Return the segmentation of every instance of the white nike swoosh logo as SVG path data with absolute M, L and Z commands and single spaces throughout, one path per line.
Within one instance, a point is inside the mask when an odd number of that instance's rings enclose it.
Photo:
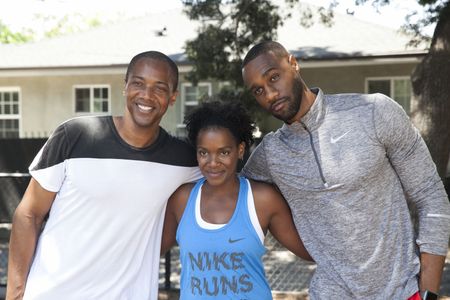
M 340 136 L 339 136 L 335 138 L 331 137 L 331 143 L 333 144 L 337 142 L 349 133 L 351 131 L 348 131 L 346 132 Z

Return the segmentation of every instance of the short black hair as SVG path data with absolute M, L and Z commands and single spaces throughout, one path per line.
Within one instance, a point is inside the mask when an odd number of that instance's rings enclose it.
M 264 41 L 260 43 L 259 43 L 251 48 L 246 55 L 242 63 L 241 69 L 242 68 L 244 68 L 250 61 L 263 54 L 270 52 L 274 54 L 277 57 L 281 58 L 286 56 L 289 54 L 287 50 L 280 43 L 273 41 Z
M 174 61 L 171 59 L 166 55 L 158 51 L 148 51 L 137 54 L 133 57 L 130 62 L 127 68 L 125 79 L 125 82 L 129 81 L 128 80 L 129 74 L 133 69 L 137 62 L 141 59 L 150 59 L 159 61 L 167 63 L 171 72 L 171 74 L 173 78 L 173 91 L 177 91 L 179 73 L 178 68 Z
M 254 140 L 253 137 L 253 132 L 255 129 L 255 125 L 246 109 L 242 105 L 240 102 L 205 101 L 185 117 L 186 128 L 188 132 L 188 139 L 195 147 L 199 132 L 203 129 L 208 128 L 227 128 L 235 138 L 238 144 L 244 141 L 247 150 L 249 149 Z

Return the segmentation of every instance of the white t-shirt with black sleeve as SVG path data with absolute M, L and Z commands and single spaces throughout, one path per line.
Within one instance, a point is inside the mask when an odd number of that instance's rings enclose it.
M 171 136 L 161 128 L 157 140 L 148 148 L 134 148 L 121 139 L 110 116 L 97 117 L 84 117 L 72 119 L 59 126 L 40 151 L 30 166 L 30 174 L 44 189 L 57 193 L 44 228 L 40 236 L 26 286 L 24 299 L 67 300 L 153 300 L 157 299 L 161 234 L 167 198 L 182 184 L 196 180 L 201 177 L 196 161 L 194 149 L 184 142 Z

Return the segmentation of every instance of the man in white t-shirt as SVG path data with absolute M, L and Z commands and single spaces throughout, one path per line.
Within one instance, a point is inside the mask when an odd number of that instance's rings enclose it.
M 186 143 L 171 136 L 159 125 L 169 106 L 175 102 L 177 94 L 178 74 L 177 65 L 168 57 L 160 52 L 151 51 L 137 54 L 129 64 L 125 79 L 126 108 L 123 116 L 80 117 L 65 122 L 57 128 L 30 165 L 31 181 L 14 215 L 10 244 L 7 290 L 6 299 L 64 300 L 129 300 L 157 300 L 161 232 L 166 200 L 179 185 L 200 178 L 200 173 L 197 166 L 194 149 Z

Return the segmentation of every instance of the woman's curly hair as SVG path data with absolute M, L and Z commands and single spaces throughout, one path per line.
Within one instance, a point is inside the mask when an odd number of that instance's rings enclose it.
M 253 132 L 255 129 L 255 125 L 247 111 L 239 102 L 232 102 L 211 101 L 201 103 L 197 108 L 184 117 L 189 140 L 195 147 L 196 145 L 197 136 L 202 129 L 209 128 L 227 128 L 235 138 L 238 144 L 244 141 L 247 151 L 253 142 Z

